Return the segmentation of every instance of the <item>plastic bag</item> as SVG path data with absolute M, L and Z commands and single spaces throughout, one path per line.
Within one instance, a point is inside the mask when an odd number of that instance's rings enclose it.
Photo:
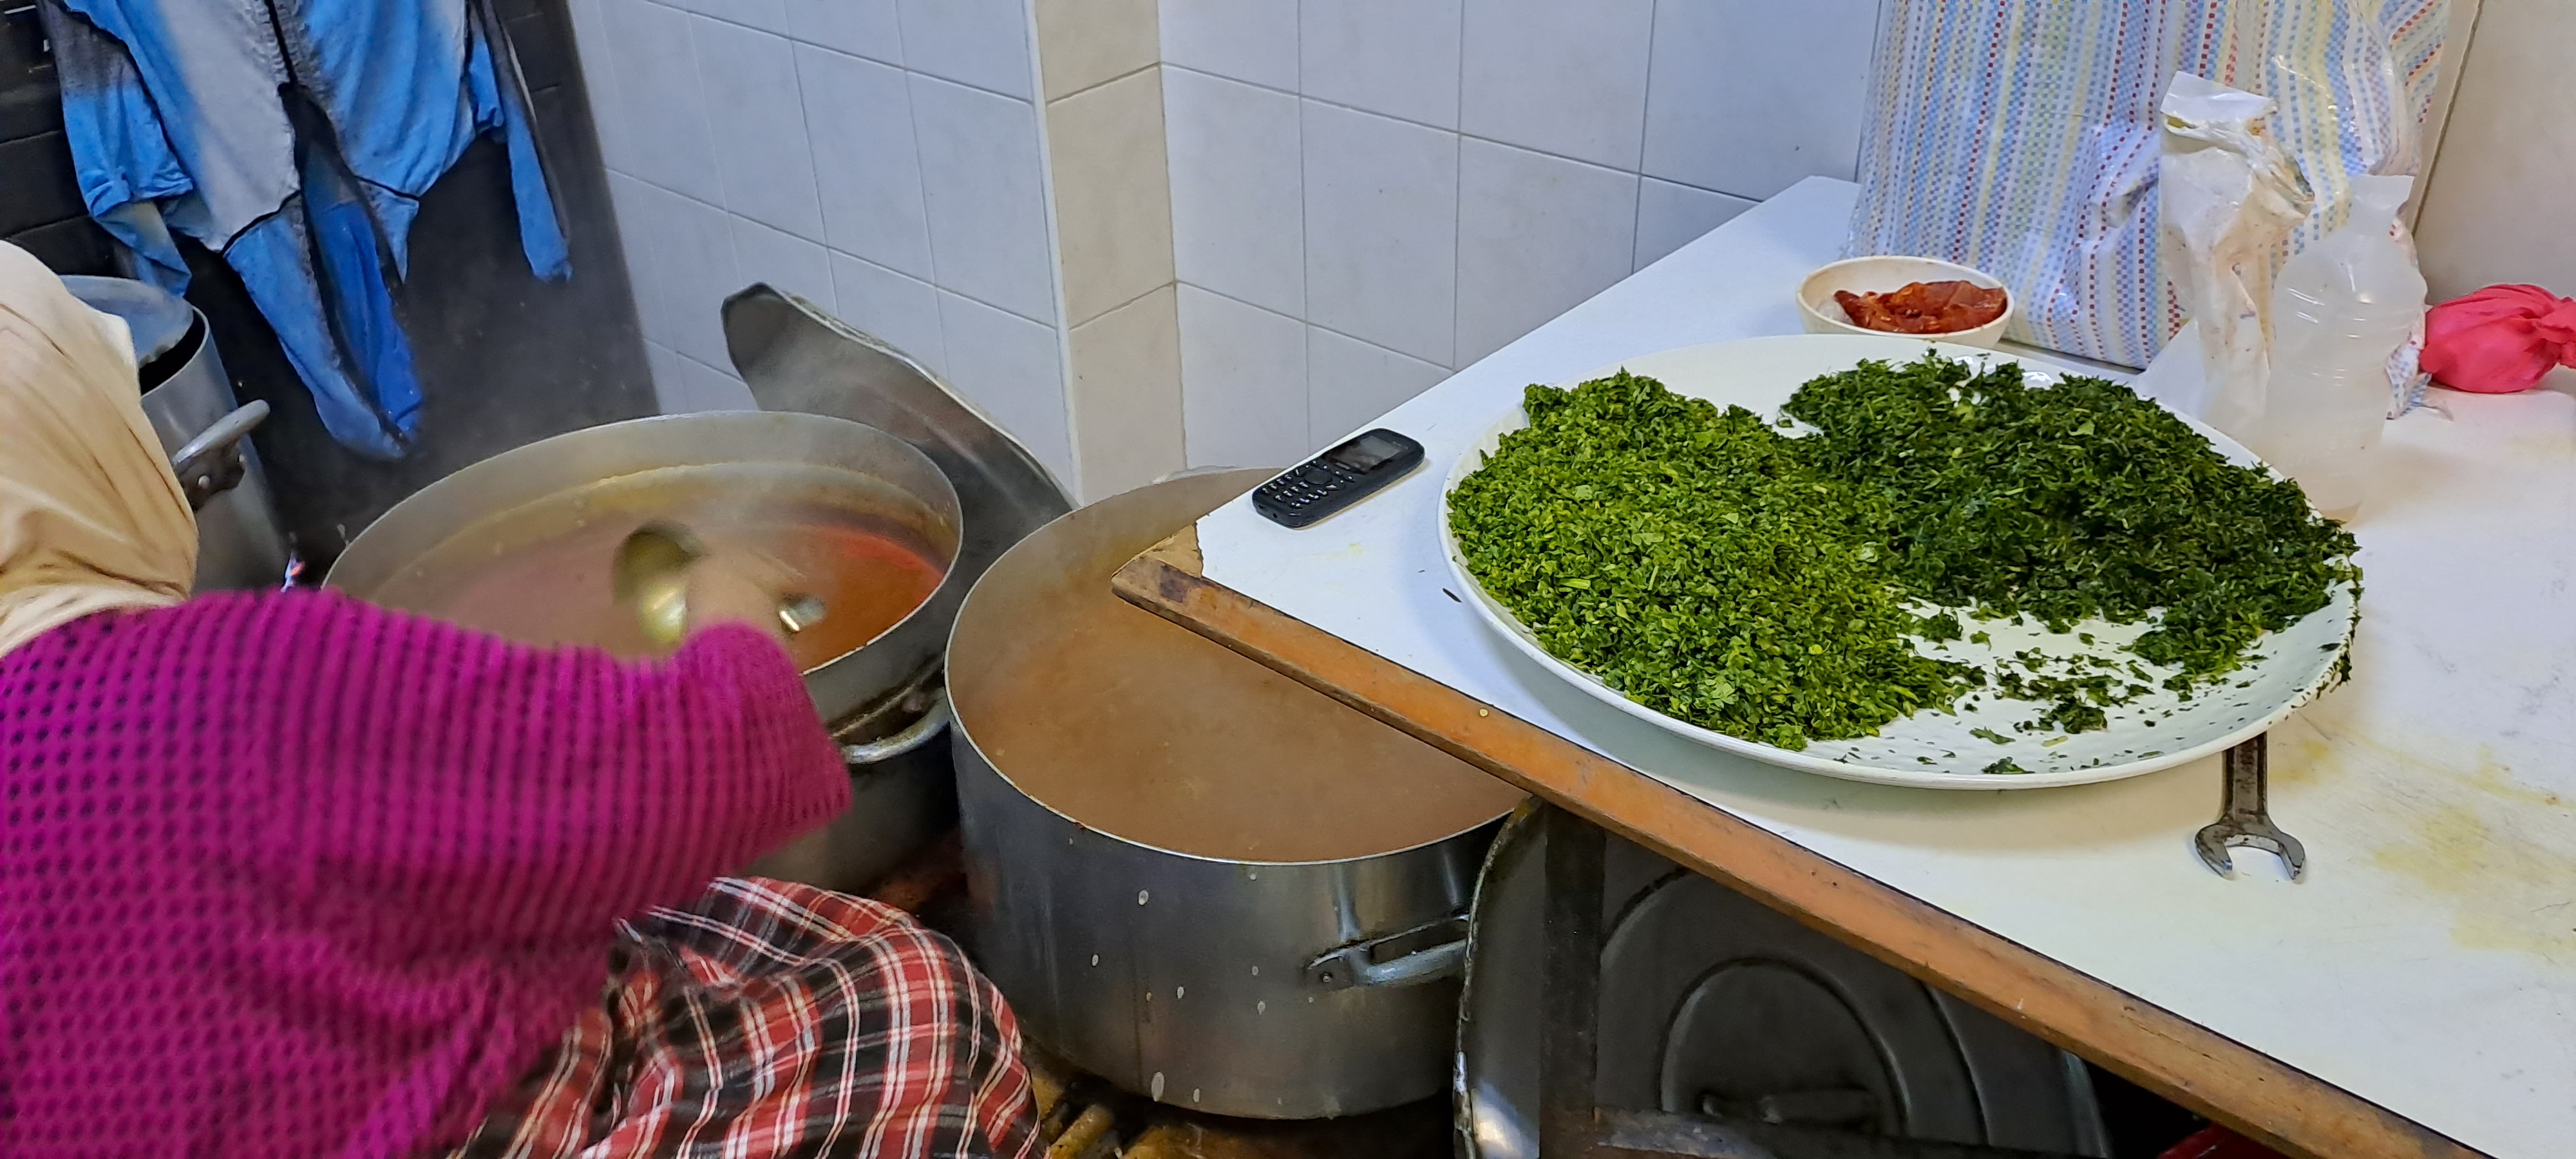
M 2561 298 L 2536 285 L 2510 284 L 2489 287 L 2434 307 L 2427 316 L 2422 365 L 2441 385 L 2475 393 L 2511 393 L 2531 388 L 2556 366 L 2576 367 L 2576 300 Z
M 2180 302 L 2193 318 L 2198 353 L 2191 366 L 2177 341 L 2141 377 L 2140 390 L 2178 411 L 2204 418 L 2302 485 L 2312 503 L 2329 516 L 2349 519 L 2362 505 L 2369 464 L 2389 414 L 2402 407 L 2417 378 L 2414 353 L 2421 340 L 2425 285 L 2399 215 L 2413 179 L 2365 174 L 2347 176 L 2343 225 L 2282 260 L 2300 224 L 2313 218 L 2304 180 L 2265 129 L 2275 102 L 2187 75 L 2175 76 L 2164 105 L 2163 260 Z M 2189 383 L 2197 393 L 2184 398 L 2176 387 Z
M 2448 0 L 2126 0 L 2122 2 L 1890 0 L 1881 22 L 1857 174 L 1861 186 L 1847 253 L 1933 256 L 1985 270 L 2004 281 L 2018 305 L 2012 339 L 2125 366 L 2144 366 L 2185 318 L 2167 286 L 2158 251 L 2159 104 L 2171 76 L 2183 71 L 2275 100 L 2274 137 L 2307 179 L 2317 206 L 2293 233 L 2292 248 L 2308 245 L 2343 224 L 2348 174 L 2410 174 L 2418 171 L 2418 128 L 2431 99 L 2448 14 Z
M 2264 411 L 2271 337 L 2268 326 L 2275 272 L 2291 233 L 2308 217 L 2313 204 L 2293 164 L 2267 129 L 2277 102 L 2184 74 L 2174 76 L 2163 104 L 2164 142 L 2161 164 L 2161 262 L 2177 301 L 2198 331 L 2206 394 L 2190 406 L 2173 406 L 2240 437 Z

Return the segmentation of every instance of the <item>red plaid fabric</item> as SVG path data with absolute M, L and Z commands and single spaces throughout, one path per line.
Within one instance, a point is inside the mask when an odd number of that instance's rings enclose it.
M 1016 1022 L 998 994 L 947 939 L 878 902 L 765 879 L 719 879 L 700 902 L 685 910 L 658 910 L 624 927 L 607 999 L 582 1017 L 532 1076 L 502 1101 L 451 1159 L 621 1159 L 655 1157 L 863 1156 L 872 1159 L 1026 1159 L 1039 1153 L 1033 1099 Z

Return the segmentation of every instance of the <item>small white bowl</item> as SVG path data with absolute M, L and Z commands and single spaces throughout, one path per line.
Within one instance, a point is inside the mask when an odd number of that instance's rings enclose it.
M 1852 258 L 1828 264 L 1814 271 L 1800 284 L 1796 296 L 1805 330 L 1811 333 L 1890 334 L 1852 324 L 1834 295 L 1837 291 L 1888 293 L 1915 282 L 1964 281 L 1985 288 L 2002 288 L 2002 282 L 1986 273 L 1954 263 L 1923 257 L 1879 255 Z M 1996 348 L 2014 318 L 2019 304 L 2008 292 L 2005 313 L 1989 323 L 1968 330 L 1918 335 L 1901 335 L 1988 348 Z

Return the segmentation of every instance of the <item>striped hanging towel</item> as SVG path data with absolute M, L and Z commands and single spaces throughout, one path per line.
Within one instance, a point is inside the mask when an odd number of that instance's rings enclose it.
M 2292 251 L 2339 226 L 2349 206 L 2347 178 L 2354 173 L 2418 173 L 2419 128 L 2431 102 L 2449 0 L 1889 0 L 1876 52 L 1848 253 L 1925 255 L 1974 266 L 2000 277 L 2020 304 L 2012 339 L 2103 361 L 2143 367 L 2183 320 L 2157 259 L 2158 102 L 2178 70 L 2274 98 L 2280 107 L 2271 124 L 2316 196 L 2314 212 L 2289 239 Z

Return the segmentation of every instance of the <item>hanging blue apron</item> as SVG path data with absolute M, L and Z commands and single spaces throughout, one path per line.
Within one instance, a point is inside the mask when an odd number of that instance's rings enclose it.
M 401 457 L 416 432 L 421 396 L 408 342 L 394 313 L 390 285 L 407 267 L 409 230 L 423 195 L 483 133 L 500 133 L 509 155 L 522 248 L 533 271 L 550 281 L 570 274 L 566 243 L 537 151 L 525 97 L 487 0 L 45 0 L 41 6 L 61 77 L 66 127 L 88 210 L 135 254 L 136 276 L 176 291 L 189 279 L 173 230 L 221 254 L 240 277 L 308 389 L 331 436 L 362 455 Z

